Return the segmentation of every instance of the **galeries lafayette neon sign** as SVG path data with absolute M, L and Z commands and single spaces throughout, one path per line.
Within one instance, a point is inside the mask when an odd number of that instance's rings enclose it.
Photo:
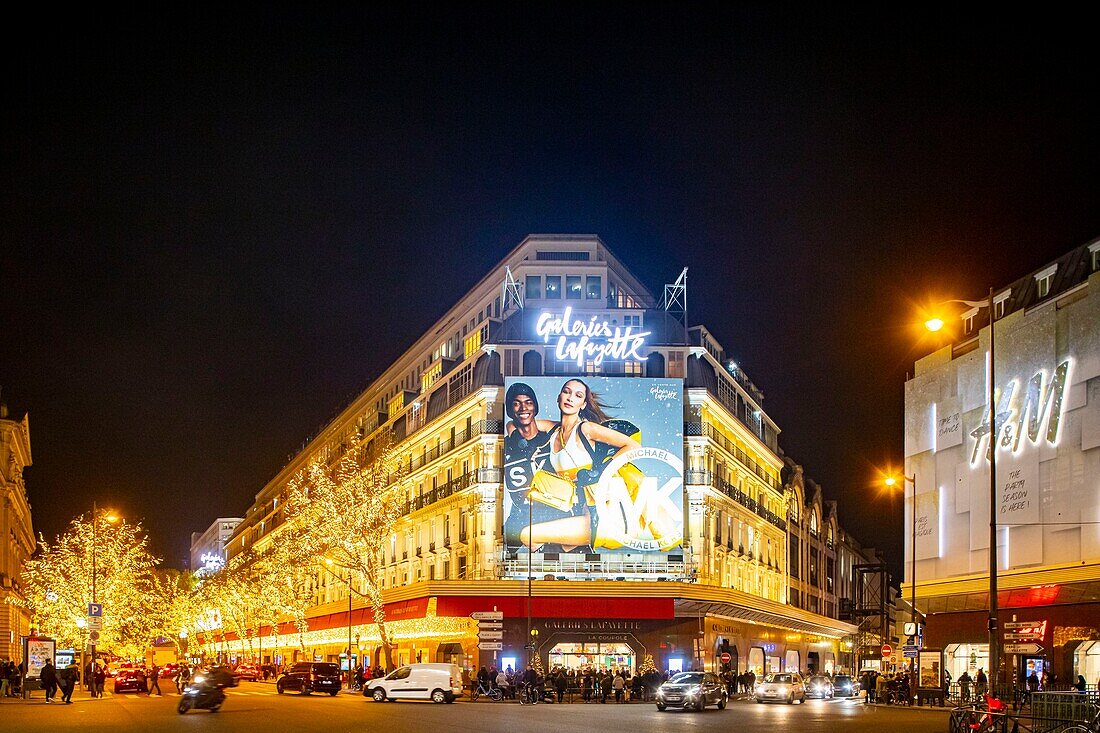
M 536 333 L 547 345 L 556 338 L 555 353 L 556 359 L 574 361 L 581 367 L 589 360 L 598 366 L 604 358 L 644 362 L 648 358 L 638 352 L 645 344 L 645 339 L 651 332 L 634 332 L 631 327 L 614 326 L 594 315 L 586 321 L 574 318 L 570 306 L 560 315 L 545 311 L 539 316 L 536 326 Z

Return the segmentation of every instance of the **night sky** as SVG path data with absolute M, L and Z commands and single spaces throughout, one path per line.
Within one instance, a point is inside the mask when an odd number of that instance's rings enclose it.
M 875 489 L 875 466 L 902 460 L 902 386 L 914 360 L 935 347 L 913 331 L 916 304 L 949 297 L 978 298 L 1100 234 L 1095 44 L 1083 17 L 968 13 L 967 8 L 812 15 L 795 9 L 707 11 L 700 5 L 591 4 L 489 12 L 477 5 L 406 4 L 397 12 L 223 14 L 223 9 L 102 10 L 86 15 L 55 14 L 13 27 L 4 51 L 8 79 L 0 133 L 0 389 L 14 414 L 29 411 L 34 465 L 25 472 L 36 528 L 51 537 L 95 500 L 145 522 L 168 565 L 182 566 L 191 534 L 221 515 L 238 515 L 295 451 L 529 233 L 596 233 L 656 293 L 688 266 L 690 321 L 705 324 L 766 394 L 764 406 L 783 431 L 779 442 L 840 505 L 841 523 L 900 566 L 900 503 Z

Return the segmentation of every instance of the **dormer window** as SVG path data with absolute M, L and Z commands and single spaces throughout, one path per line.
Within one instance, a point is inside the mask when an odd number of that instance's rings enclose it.
M 969 334 L 973 333 L 975 326 L 975 321 L 979 308 L 972 308 L 961 315 L 964 326 L 964 333 Z
M 1091 272 L 1095 272 L 1100 271 L 1100 241 L 1092 244 L 1088 247 L 1090 255 Z
M 1053 276 L 1057 270 L 1057 265 L 1053 265 L 1036 274 L 1035 278 L 1037 289 L 1037 294 L 1039 298 L 1045 298 L 1050 292 Z
M 1005 315 L 1007 308 L 1007 302 L 1011 294 L 1011 290 L 1006 291 L 994 296 L 994 301 L 993 305 L 994 311 L 994 319 L 1000 319 Z

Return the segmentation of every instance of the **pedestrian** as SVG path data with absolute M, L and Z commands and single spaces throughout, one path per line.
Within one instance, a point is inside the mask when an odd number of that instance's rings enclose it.
M 74 661 L 60 672 L 59 678 L 62 695 L 62 701 L 66 704 L 72 704 L 71 697 L 80 678 L 80 671 L 79 666 Z
M 159 687 L 160 667 L 154 663 L 151 668 L 150 673 L 150 677 L 151 681 L 149 690 L 150 694 L 154 688 L 158 697 L 162 695 L 161 691 Z
M 612 687 L 614 692 L 616 703 L 622 704 L 623 702 L 625 682 L 621 672 L 617 672 L 612 681 Z
M 964 670 L 958 679 L 961 701 L 965 703 L 969 702 L 972 680 L 967 671 Z
M 9 666 L 10 662 L 0 662 L 0 702 L 3 702 L 3 698 L 8 696 L 10 687 Z
M 46 703 L 53 703 L 53 697 L 57 690 L 57 677 L 56 670 L 52 662 L 46 661 L 41 670 L 39 679 L 45 692 Z
M 97 662 L 94 671 L 94 696 L 98 698 L 103 698 L 104 690 L 106 675 L 106 667 L 101 663 Z
M 1085 693 L 1087 688 L 1087 684 L 1083 675 L 1078 675 L 1077 680 L 1073 687 L 1077 692 L 1081 693 Z
M 565 692 L 567 688 L 568 681 L 566 676 L 562 670 L 559 670 L 556 675 L 554 681 L 554 685 L 557 697 L 557 703 L 563 703 Z
M 974 687 L 976 695 L 980 698 L 985 694 L 988 688 L 988 679 L 983 668 L 978 668 L 978 671 L 974 681 Z

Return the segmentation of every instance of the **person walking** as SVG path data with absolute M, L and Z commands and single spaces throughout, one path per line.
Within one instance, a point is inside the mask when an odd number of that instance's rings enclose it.
M 972 680 L 967 671 L 965 671 L 959 676 L 958 681 L 961 700 L 964 704 L 969 702 Z
M 46 703 L 52 703 L 55 694 L 57 690 L 57 676 L 55 667 L 51 661 L 47 661 L 43 666 L 39 678 L 42 686 L 45 692 Z
M 63 703 L 68 704 L 72 704 L 71 697 L 80 678 L 80 671 L 79 667 L 74 661 L 60 672 L 59 677 Z
M 612 681 L 612 686 L 616 702 L 620 704 L 623 703 L 625 684 L 625 680 L 622 675 L 621 671 L 616 673 Z
M 554 681 L 554 686 L 556 693 L 558 704 L 563 702 L 568 683 L 568 679 L 563 671 L 559 670 L 556 675 Z
M 94 669 L 94 697 L 98 698 L 102 698 L 104 694 L 104 689 L 106 677 L 106 668 L 104 664 L 97 662 Z
M 150 671 L 150 678 L 149 693 L 151 694 L 154 688 L 158 697 L 162 695 L 159 687 L 160 667 L 154 663 Z
M 974 681 L 975 694 L 980 698 L 985 694 L 988 688 L 988 679 L 983 668 L 979 668 Z
M 4 698 L 8 696 L 10 687 L 10 679 L 9 668 L 10 662 L 0 662 L 0 703 L 2 703 Z

